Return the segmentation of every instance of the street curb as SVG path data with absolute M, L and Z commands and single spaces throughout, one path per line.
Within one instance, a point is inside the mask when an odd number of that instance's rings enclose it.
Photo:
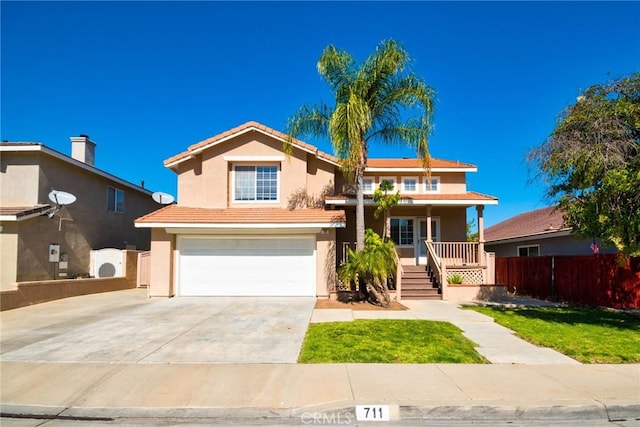
M 2 417 L 13 418 L 31 418 L 96 420 L 115 419 L 189 419 L 246 420 L 261 421 L 296 420 L 300 421 L 317 419 L 332 420 L 356 420 L 355 403 L 346 402 L 299 408 L 276 409 L 262 408 L 128 408 L 86 407 L 74 406 L 68 407 L 29 405 L 1 404 Z M 631 404 L 627 405 L 613 404 L 606 406 L 602 403 L 595 401 L 591 404 L 536 406 L 506 404 L 502 405 L 477 404 L 446 406 L 389 405 L 396 408 L 391 421 L 414 421 L 423 420 L 444 421 L 499 420 L 503 421 L 558 420 L 586 420 L 607 422 L 640 420 L 640 404 Z

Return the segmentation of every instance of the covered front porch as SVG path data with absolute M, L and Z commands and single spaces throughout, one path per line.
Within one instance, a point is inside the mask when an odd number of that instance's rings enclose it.
M 439 204 L 419 206 L 412 205 L 408 206 L 401 204 L 392 209 L 386 225 L 388 236 L 394 241 L 401 263 L 397 273 L 391 280 L 391 288 L 397 301 L 404 299 L 433 299 L 460 300 L 476 299 L 476 295 L 496 292 L 490 286 L 494 284 L 494 257 L 492 253 L 486 253 L 484 246 L 484 206 L 491 203 L 480 203 L 470 206 L 463 204 Z M 475 221 L 478 226 L 477 241 L 467 242 L 467 211 L 468 207 L 475 207 Z M 365 209 L 365 226 L 381 234 L 385 225 L 383 219 L 374 219 L 370 209 Z M 346 261 L 349 248 L 354 249 L 355 245 L 352 240 L 338 240 L 338 254 L 337 259 L 340 264 Z M 347 209 L 348 223 L 350 213 Z M 346 229 L 344 234 L 348 234 L 350 230 Z

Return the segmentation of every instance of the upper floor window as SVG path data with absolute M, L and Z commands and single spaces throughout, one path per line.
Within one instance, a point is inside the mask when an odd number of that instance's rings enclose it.
M 540 255 L 540 250 L 539 245 L 531 245 L 529 246 L 518 246 L 517 248 L 518 252 L 518 256 L 531 257 Z
M 416 193 L 417 191 L 417 182 L 418 182 L 416 178 L 403 178 L 402 182 L 403 184 L 402 192 L 405 193 Z
M 396 178 L 394 177 L 381 177 L 379 181 L 379 185 L 384 182 L 388 182 L 392 184 L 392 191 L 395 191 L 396 189 Z
M 274 165 L 254 166 L 236 165 L 234 168 L 234 201 L 278 201 L 278 167 Z
M 430 193 L 439 192 L 440 190 L 440 178 L 438 177 L 432 177 L 429 179 L 425 178 L 425 192 Z
M 124 213 L 124 193 L 122 190 L 109 186 L 107 188 L 107 207 L 108 211 L 111 211 L 119 213 Z
M 363 178 L 363 193 L 373 193 L 373 186 L 374 180 L 371 178 Z

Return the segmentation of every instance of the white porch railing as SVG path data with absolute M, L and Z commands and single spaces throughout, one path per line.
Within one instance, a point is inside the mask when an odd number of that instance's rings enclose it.
M 429 248 L 429 243 L 433 245 L 433 249 L 438 258 L 444 260 L 447 265 L 468 266 L 478 265 L 479 267 L 482 263 L 479 254 L 479 245 L 475 242 L 425 242 Z
M 475 242 L 425 242 L 427 249 L 428 257 L 427 262 L 442 290 L 443 298 L 446 299 L 447 287 L 448 284 L 447 279 L 454 275 L 460 275 L 463 279 L 463 283 L 468 284 L 487 284 L 489 280 L 488 264 L 487 263 L 488 256 L 484 251 L 480 249 L 480 245 Z
M 443 263 L 439 255 L 437 254 L 432 242 L 425 242 L 427 249 L 427 265 L 429 269 L 433 272 L 434 277 L 433 277 L 437 284 L 442 288 L 443 279 L 445 278 L 446 267 Z
M 354 242 L 342 242 L 342 246 L 340 256 L 340 261 L 339 265 L 342 265 L 346 263 L 348 259 L 348 249 L 350 249 L 354 251 L 356 250 L 356 243 Z

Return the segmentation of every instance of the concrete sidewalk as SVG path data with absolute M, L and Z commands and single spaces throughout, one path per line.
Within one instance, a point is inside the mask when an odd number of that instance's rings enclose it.
M 549 348 L 538 347 L 515 336 L 514 332 L 495 323 L 492 318 L 471 310 L 463 310 L 455 303 L 444 301 L 412 300 L 403 300 L 402 304 L 410 309 L 405 311 L 388 311 L 382 310 L 362 311 L 346 309 L 315 309 L 310 322 L 315 323 L 335 321 L 351 321 L 357 319 L 410 319 L 433 320 L 450 322 L 461 329 L 464 336 L 477 344 L 476 349 L 479 353 L 492 363 L 543 364 L 578 364 L 579 362 Z
M 211 350 L 212 341 L 218 334 L 213 324 L 237 322 L 239 330 L 256 327 L 254 322 L 243 320 L 245 311 L 232 312 L 230 317 L 220 317 L 219 300 L 148 300 L 139 289 L 67 299 L 1 313 L 0 404 L 3 415 L 52 418 L 63 426 L 82 416 L 97 426 L 96 419 L 135 420 L 163 419 L 168 426 L 175 420 L 205 419 L 220 424 L 227 420 L 257 424 L 327 424 L 326 420 L 355 420 L 355 405 L 388 405 L 394 420 L 422 425 L 428 420 L 452 421 L 477 420 L 523 421 L 530 420 L 596 420 L 640 420 L 640 365 L 582 365 L 553 351 L 529 345 L 483 315 L 443 301 L 406 301 L 407 311 L 312 310 L 312 306 L 298 311 L 314 321 L 347 320 L 362 318 L 398 318 L 444 320 L 459 326 L 464 334 L 479 345 L 478 351 L 496 364 L 488 365 L 429 364 L 422 365 L 352 364 L 307 365 L 284 362 L 274 363 L 264 356 L 280 350 L 276 341 L 262 342 L 263 353 L 253 350 L 258 362 L 223 363 Z M 193 354 L 192 358 L 119 357 L 147 345 L 152 349 L 174 345 L 175 352 Z M 26 420 L 3 418 L 1 424 L 25 426 L 40 425 L 39 419 Z M 281 330 L 291 339 L 291 325 L 277 321 L 272 328 Z M 45 347 L 67 352 L 68 356 L 56 357 L 62 353 L 46 352 Z M 291 312 L 281 312 L 275 319 L 291 318 Z M 230 346 L 238 339 L 233 334 L 224 341 Z M 263 308 L 257 307 L 254 314 L 261 318 Z M 197 353 L 206 352 L 206 359 Z
M 2 414 L 11 414 L 120 419 L 150 418 L 188 418 L 237 419 L 270 422 L 285 421 L 303 424 L 304 418 L 313 415 L 353 417 L 355 404 L 390 405 L 392 420 L 532 420 L 640 420 L 640 365 L 459 365 L 455 364 L 407 365 L 334 364 L 330 365 L 270 364 L 233 365 L 213 364 L 112 364 L 3 362 L 1 390 Z

